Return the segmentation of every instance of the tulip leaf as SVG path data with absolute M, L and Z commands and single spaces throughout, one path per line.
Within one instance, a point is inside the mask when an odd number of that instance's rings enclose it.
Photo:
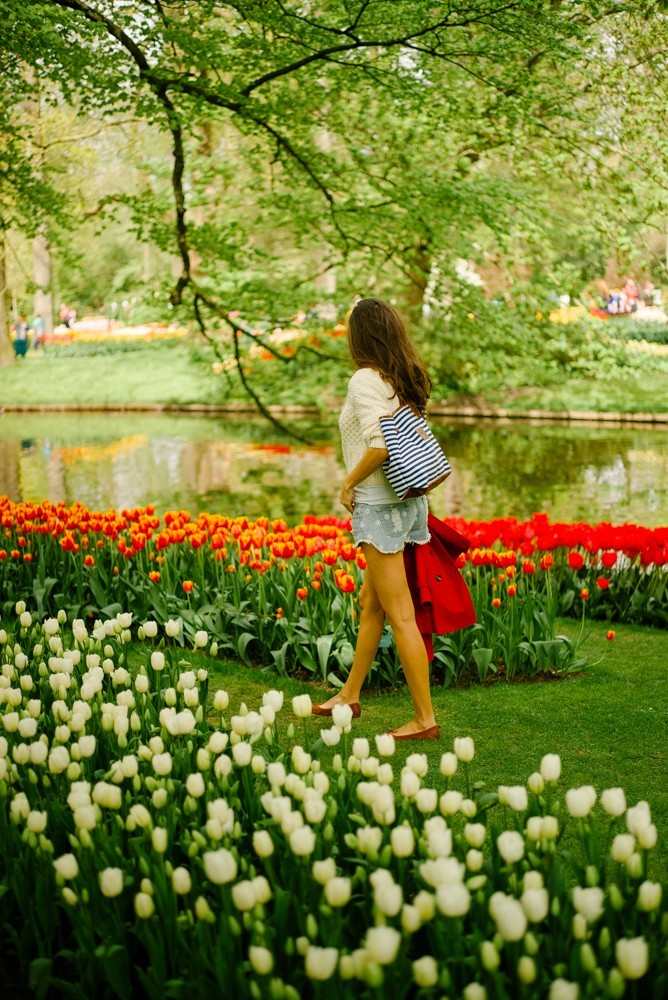
M 328 634 L 317 637 L 316 645 L 322 677 L 326 679 L 327 673 L 327 667 L 334 637 L 333 634 Z
M 51 977 L 52 963 L 51 959 L 44 957 L 35 959 L 30 963 L 29 972 L 29 985 L 38 1000 L 46 996 L 49 986 Z

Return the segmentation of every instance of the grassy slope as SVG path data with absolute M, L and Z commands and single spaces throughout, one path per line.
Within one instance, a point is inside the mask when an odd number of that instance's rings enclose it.
M 659 843 L 652 866 L 654 877 L 668 878 L 668 739 L 668 632 L 620 625 L 614 643 L 605 640 L 605 625 L 598 623 L 584 647 L 592 664 L 583 675 L 559 682 L 472 687 L 465 690 L 434 690 L 434 701 L 443 739 L 438 743 L 403 743 L 396 757 L 397 762 L 414 750 L 426 751 L 436 767 L 444 749 L 450 749 L 454 736 L 473 735 L 477 748 L 472 778 L 495 785 L 521 783 L 538 767 L 542 753 L 557 752 L 562 757 L 563 788 L 592 783 L 599 792 L 606 787 L 622 785 L 630 805 L 643 798 L 649 801 L 659 833 Z M 319 685 L 309 685 L 228 661 L 209 661 L 212 692 L 223 686 L 229 693 L 234 711 L 243 700 L 251 708 L 256 707 L 264 690 L 276 686 L 284 691 L 287 699 L 307 689 L 316 702 L 331 693 Z M 354 734 L 371 737 L 405 721 L 411 714 L 406 690 L 368 695 L 364 701 L 362 718 L 354 723 Z M 308 738 L 315 740 L 325 721 L 314 718 L 306 722 Z M 564 631 L 573 632 L 573 622 L 563 622 Z M 301 723 L 296 728 L 301 739 Z
M 0 371 L 0 403 L 65 403 L 86 404 L 143 402 L 154 403 L 221 403 L 226 394 L 224 378 L 212 375 L 206 363 L 193 361 L 188 344 L 169 345 L 153 344 L 131 352 L 87 357 L 58 358 L 53 355 L 29 353 L 26 359 Z M 571 380 L 552 388 L 528 388 L 512 393 L 492 393 L 487 400 L 477 399 L 478 405 L 485 402 L 522 411 L 532 408 L 558 410 L 668 411 L 668 372 L 629 372 L 611 380 Z M 253 384 L 267 403 L 321 402 L 322 392 L 317 371 L 301 372 L 297 386 L 289 366 L 264 367 L 258 362 L 252 375 Z M 234 378 L 229 398 L 247 401 L 247 396 Z M 332 371 L 332 378 L 337 378 L 342 392 L 346 375 Z M 439 401 L 442 394 L 435 390 L 434 401 Z M 467 403 L 467 399 L 458 397 L 458 402 Z

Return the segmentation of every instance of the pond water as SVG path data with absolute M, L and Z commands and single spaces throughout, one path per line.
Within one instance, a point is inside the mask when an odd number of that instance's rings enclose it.
M 336 421 L 316 422 L 287 416 L 292 428 L 311 442 L 305 445 L 280 434 L 268 423 L 251 415 L 172 415 L 135 413 L 23 414 L 0 414 L 0 491 L 14 499 L 79 501 L 94 509 L 155 504 L 159 511 L 184 507 L 193 512 L 205 510 L 234 515 L 286 517 L 291 524 L 306 513 L 346 515 L 336 498 L 343 475 Z M 668 429 L 486 421 L 456 421 L 451 418 L 432 418 L 431 423 L 455 469 L 448 482 L 430 495 L 430 507 L 437 516 L 455 514 L 469 517 L 526 516 L 542 509 L 558 520 L 632 520 L 650 525 L 668 523 Z

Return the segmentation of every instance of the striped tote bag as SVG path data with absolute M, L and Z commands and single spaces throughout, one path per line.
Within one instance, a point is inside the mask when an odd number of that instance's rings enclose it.
M 429 427 L 425 418 L 421 416 L 408 404 L 404 404 L 391 414 L 380 417 L 379 422 L 389 455 L 382 467 L 390 484 L 401 500 L 422 495 L 432 490 L 449 476 L 452 470 L 449 461 Z

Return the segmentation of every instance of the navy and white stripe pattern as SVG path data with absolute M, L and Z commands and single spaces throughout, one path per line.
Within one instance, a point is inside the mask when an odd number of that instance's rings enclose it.
M 400 499 L 421 495 L 431 490 L 451 474 L 451 467 L 441 447 L 431 431 L 424 417 L 418 415 L 409 405 L 405 404 L 389 415 L 379 417 L 379 422 L 389 455 L 382 467 L 390 484 Z

